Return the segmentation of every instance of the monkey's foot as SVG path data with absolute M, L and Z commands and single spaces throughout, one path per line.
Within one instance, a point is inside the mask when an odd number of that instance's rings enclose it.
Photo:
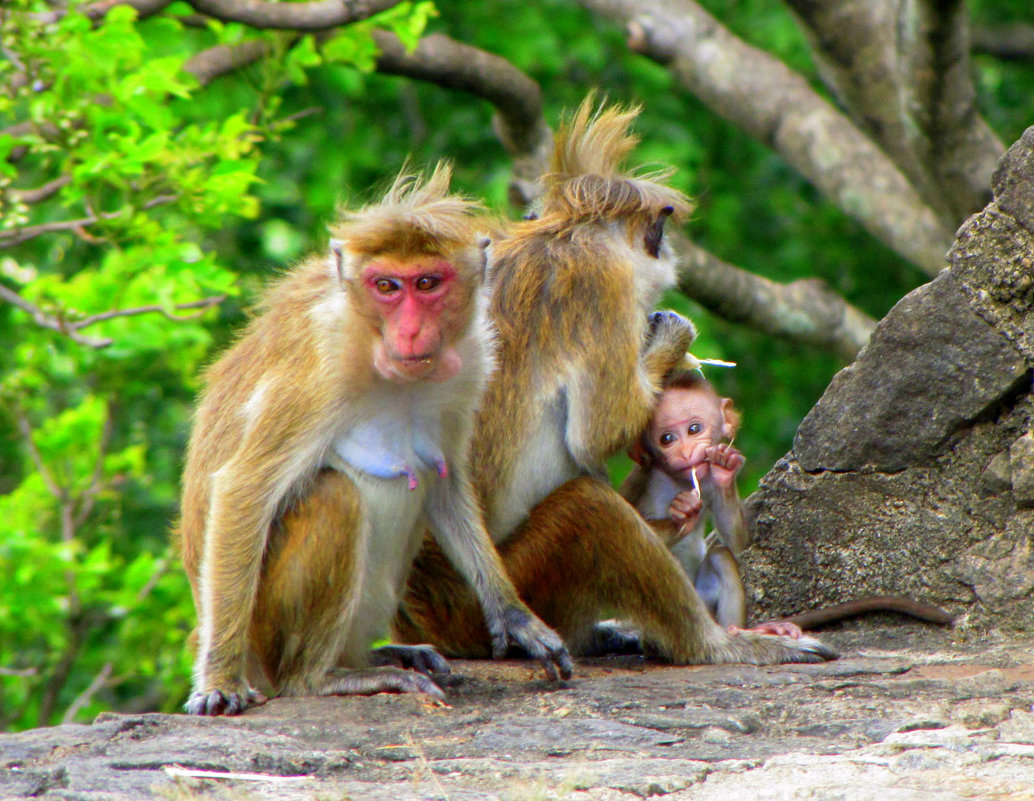
M 628 629 L 615 621 L 601 621 L 594 626 L 585 642 L 576 649 L 581 656 L 596 656 L 641 654 L 643 650 L 639 635 L 634 631 Z
M 430 678 L 424 674 L 395 667 L 374 667 L 361 669 L 350 669 L 340 668 L 330 671 L 323 686 L 319 688 L 317 695 L 370 695 L 383 692 L 404 693 L 423 693 L 439 700 L 444 700 L 445 696 L 441 688 Z
M 715 662 L 740 662 L 750 664 L 815 663 L 839 658 L 837 652 L 817 639 L 809 636 L 803 636 L 799 638 L 759 633 L 743 630 L 727 636 L 726 642 L 715 649 L 716 657 Z
M 749 628 L 742 628 L 734 626 L 729 626 L 727 630 L 734 635 L 744 631 L 757 633 L 788 636 L 795 639 L 803 636 L 803 632 L 801 628 L 791 621 L 785 620 L 775 620 L 762 623 Z
M 375 649 L 370 652 L 370 664 L 376 667 L 388 665 L 415 670 L 426 675 L 437 674 L 447 674 L 451 672 L 448 662 L 437 651 L 432 645 L 390 645 Z
M 652 349 L 661 348 L 673 348 L 682 357 L 696 337 L 696 329 L 692 322 L 677 312 L 670 310 L 660 310 L 652 312 L 649 316 L 648 348 Z
M 247 707 L 266 703 L 267 699 L 263 694 L 253 688 L 249 687 L 245 692 L 216 690 L 205 692 L 199 691 L 192 693 L 185 706 L 185 711 L 189 714 L 213 716 L 224 715 L 238 715 Z

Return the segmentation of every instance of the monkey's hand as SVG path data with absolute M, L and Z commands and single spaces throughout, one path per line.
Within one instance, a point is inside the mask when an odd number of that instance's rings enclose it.
M 705 457 L 710 464 L 714 482 L 720 489 L 725 489 L 733 485 L 736 476 L 745 463 L 745 459 L 740 451 L 728 443 L 720 443 L 720 444 L 708 447 L 705 452 Z
M 671 309 L 652 312 L 649 317 L 649 328 L 644 355 L 648 360 L 660 360 L 659 368 L 662 375 L 682 363 L 686 352 L 696 337 L 696 329 L 691 321 Z
M 699 492 L 695 489 L 681 490 L 672 501 L 669 507 L 669 515 L 671 519 L 679 528 L 684 533 L 692 529 L 698 521 L 703 508 L 703 503 Z
M 488 626 L 492 641 L 493 658 L 504 657 L 510 648 L 515 646 L 542 665 L 550 681 L 570 678 L 573 672 L 570 656 L 564 642 L 557 633 L 547 626 L 525 606 L 518 602 L 502 609 L 500 614 L 488 619 Z
M 188 714 L 213 716 L 222 715 L 238 715 L 248 706 L 265 704 L 267 700 L 263 694 L 253 688 L 248 687 L 246 691 L 226 691 L 215 689 L 208 692 L 198 691 L 193 692 L 185 705 L 185 710 Z

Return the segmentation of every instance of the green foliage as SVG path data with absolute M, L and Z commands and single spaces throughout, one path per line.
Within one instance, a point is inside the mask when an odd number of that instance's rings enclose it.
M 82 14 L 82 0 L 70 2 L 68 12 L 42 28 L 31 16 L 50 12 L 50 3 L 13 0 L 0 9 L 0 33 L 8 58 L 0 63 L 0 82 L 14 88 L 0 99 L 0 282 L 45 322 L 20 309 L 0 304 L 4 346 L 0 353 L 0 426 L 11 435 L 0 438 L 0 568 L 10 579 L 0 584 L 0 725 L 15 728 L 88 717 L 112 705 L 175 709 L 188 690 L 190 654 L 185 643 L 194 618 L 189 587 L 169 542 L 189 409 L 202 365 L 234 316 L 243 281 L 233 248 L 219 248 L 224 232 L 260 216 L 262 151 L 292 127 L 281 114 L 280 92 L 289 84 L 306 85 L 309 71 L 330 61 L 354 71 L 372 69 L 374 24 L 391 27 L 412 46 L 433 9 L 426 3 L 396 7 L 381 20 L 350 27 L 331 42 L 326 60 L 312 38 L 249 33 L 240 26 L 214 24 L 198 31 L 169 16 L 139 22 L 130 6 L 115 6 L 98 26 Z M 282 56 L 224 87 L 203 88 L 184 66 L 201 48 L 244 41 L 249 35 L 267 42 Z M 50 184 L 38 199 L 24 193 Z
M 190 658 L 186 642 L 194 618 L 190 590 L 169 544 L 189 417 L 203 365 L 227 342 L 261 283 L 321 240 L 336 205 L 356 202 L 392 177 L 409 157 L 417 165 L 452 158 L 458 188 L 513 217 L 505 198 L 511 162 L 491 130 L 492 107 L 463 93 L 375 73 L 374 27 L 389 28 L 412 48 L 427 27 L 502 56 L 539 82 L 551 125 L 595 87 L 612 100 L 642 104 L 640 159 L 678 168 L 673 183 L 698 199 L 689 235 L 725 260 L 779 281 L 818 276 L 876 318 L 924 278 L 851 222 L 768 150 L 713 114 L 674 84 L 666 68 L 628 52 L 623 32 L 562 0 L 402 3 L 376 18 L 321 36 L 257 30 L 208 20 L 201 28 L 186 2 L 141 22 L 130 8 L 117 6 L 97 25 L 82 13 L 86 0 L 69 0 L 67 13 L 42 27 L 29 16 L 54 12 L 44 0 L 0 2 L 0 86 L 0 237 L 0 288 L 17 294 L 42 319 L 0 298 L 0 569 L 10 578 L 0 584 L 0 727 L 17 728 L 90 717 L 102 709 L 175 709 L 187 695 Z M 664 301 L 692 316 L 701 332 L 694 353 L 738 362 L 733 370 L 710 369 L 708 377 L 745 412 L 738 444 L 749 460 L 741 486 L 746 492 L 790 446 L 794 430 L 839 366 L 833 358 L 731 326 L 674 294 Z M 779 0 L 704 0 L 709 11 L 747 41 L 774 54 L 819 86 L 804 37 Z M 1014 140 L 1034 117 L 1031 65 L 975 59 L 980 109 L 1006 142 Z M 204 86 L 183 67 L 208 47 L 260 41 L 273 56 Z M 971 4 L 977 22 L 1031 21 L 1029 0 L 980 0 Z M 42 199 L 23 192 L 47 187 Z

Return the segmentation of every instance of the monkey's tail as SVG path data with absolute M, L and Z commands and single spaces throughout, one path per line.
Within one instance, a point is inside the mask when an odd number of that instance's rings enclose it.
M 924 621 L 951 627 L 954 623 L 953 616 L 941 608 L 922 602 L 899 596 L 876 596 L 851 601 L 806 612 L 785 618 L 785 620 L 796 624 L 805 630 L 813 630 L 837 621 L 874 612 L 899 612 Z

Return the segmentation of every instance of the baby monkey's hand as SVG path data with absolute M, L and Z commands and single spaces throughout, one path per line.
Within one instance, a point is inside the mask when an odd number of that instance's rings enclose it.
M 691 530 L 697 523 L 703 508 L 703 504 L 700 494 L 696 489 L 680 491 L 675 497 L 669 507 L 669 514 L 672 521 L 683 531 Z
M 711 471 L 715 484 L 722 489 L 726 489 L 732 486 L 736 476 L 745 463 L 745 459 L 740 451 L 726 442 L 706 448 L 705 457 L 711 466 Z

